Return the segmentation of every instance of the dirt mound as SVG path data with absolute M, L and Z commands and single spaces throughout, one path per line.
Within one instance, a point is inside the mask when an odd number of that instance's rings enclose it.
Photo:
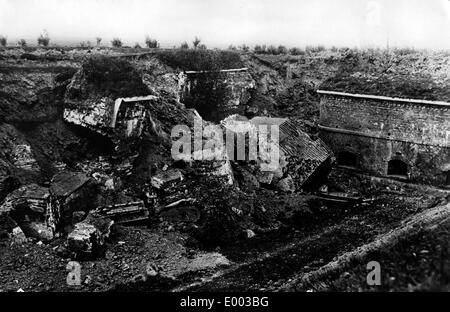
M 450 101 L 450 93 L 449 89 L 450 79 L 449 71 L 450 65 L 450 56 L 443 53 L 414 52 L 406 54 L 396 52 L 366 51 L 356 52 L 351 50 L 342 57 L 339 73 L 325 81 L 319 88 L 326 90 L 365 94 L 439 101 Z

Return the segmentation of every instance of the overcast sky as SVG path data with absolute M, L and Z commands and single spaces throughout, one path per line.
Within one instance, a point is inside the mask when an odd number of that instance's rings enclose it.
M 292 46 L 299 46 L 323 44 L 330 46 L 386 46 L 387 42 L 392 46 L 406 46 L 422 48 L 446 49 L 450 48 L 450 0 L 0 0 L 0 34 L 7 36 L 11 42 L 24 37 L 29 43 L 34 42 L 43 29 L 47 30 L 53 41 L 69 40 L 75 42 L 87 40 L 95 43 L 95 36 L 103 37 L 103 43 L 109 43 L 112 37 L 119 37 L 127 44 L 131 45 L 138 41 L 142 46 L 146 33 L 157 39 L 163 46 L 179 45 L 183 41 L 191 42 L 195 36 L 199 36 L 208 47 L 225 47 L 230 44 L 239 45 L 270 44 Z

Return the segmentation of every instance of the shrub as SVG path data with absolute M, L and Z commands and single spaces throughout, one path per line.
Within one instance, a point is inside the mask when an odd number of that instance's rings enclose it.
M 85 73 L 87 81 L 95 86 L 95 91 L 103 96 L 122 97 L 144 95 L 148 95 L 150 91 L 148 89 L 143 83 L 139 73 L 131 63 L 125 60 L 100 55 L 96 55 L 86 60 L 82 65 L 83 72 Z
M 304 55 L 305 53 L 305 51 L 299 48 L 295 47 L 294 47 L 290 49 L 289 50 L 289 54 L 294 55 Z
M 0 38 L 0 45 L 4 47 L 6 46 L 7 42 L 7 37 L 1 35 Z
M 200 44 L 198 47 L 199 50 L 207 50 L 207 48 L 205 44 Z
M 111 42 L 112 46 L 117 48 L 122 47 L 123 43 L 122 42 L 119 38 L 114 38 Z
M 27 44 L 25 39 L 20 39 L 17 44 L 23 47 L 25 47 Z
M 195 50 L 199 45 L 201 41 L 202 40 L 197 37 L 196 36 L 193 42 L 193 46 Z
M 270 45 L 267 49 L 267 53 L 270 54 L 276 55 L 278 54 L 278 50 L 274 45 Z
M 135 43 L 134 48 L 137 49 L 141 49 L 141 47 L 139 43 Z
M 91 47 L 91 42 L 89 41 L 83 41 L 81 42 L 80 42 L 79 46 L 82 48 Z
M 181 49 L 189 49 L 189 46 L 187 42 L 185 42 L 187 41 L 183 42 L 180 46 Z
M 232 45 L 229 45 L 228 48 L 228 50 L 232 50 L 233 51 L 237 50 L 236 46 Z
M 255 45 L 254 50 L 255 53 L 258 54 L 262 54 L 266 53 L 266 45 Z
M 305 49 L 307 53 L 315 53 L 319 52 L 324 51 L 326 50 L 324 46 L 323 45 L 320 45 L 316 46 L 307 46 Z
M 413 48 L 408 47 L 404 48 L 394 48 L 393 51 L 396 55 L 404 55 L 413 54 L 418 53 L 416 52 L 418 51 Z
M 100 46 L 100 44 L 102 40 L 102 38 L 100 37 L 96 37 L 96 45 L 99 46 Z
M 277 49 L 277 53 L 280 54 L 287 54 L 288 52 L 286 47 L 281 45 L 279 45 Z
M 244 44 L 240 46 L 239 49 L 245 52 L 248 52 L 250 49 L 250 47 L 245 44 Z
M 145 41 L 146 46 L 149 48 L 159 48 L 159 44 L 157 40 L 153 39 L 148 36 L 146 36 Z
M 49 45 L 50 39 L 48 34 L 47 31 L 44 30 L 42 34 L 39 36 L 37 41 L 39 46 L 42 46 L 47 47 Z

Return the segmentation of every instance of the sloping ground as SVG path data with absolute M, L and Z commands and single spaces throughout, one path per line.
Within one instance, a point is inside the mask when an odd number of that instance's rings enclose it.
M 337 75 L 326 80 L 319 88 L 326 90 L 354 93 L 378 95 L 405 98 L 442 101 L 450 102 L 450 54 L 443 52 L 413 52 L 406 54 L 402 54 L 394 52 L 384 53 L 373 51 L 366 51 L 359 53 L 349 53 L 344 57 Z
M 221 251 L 232 260 L 245 259 L 241 264 L 210 279 L 181 289 L 192 291 L 276 291 L 285 289 L 287 285 L 295 284 L 297 277 L 315 271 L 345 252 L 351 252 L 360 246 L 371 242 L 379 236 L 381 237 L 400 226 L 405 219 L 433 204 L 425 194 L 415 194 L 415 196 L 401 198 L 390 195 L 380 196 L 372 203 L 354 207 L 338 206 L 329 206 L 323 213 L 315 212 L 313 219 L 299 220 L 296 232 L 274 237 L 265 237 L 241 249 L 239 248 Z M 245 254 L 238 250 L 246 250 Z M 270 248 L 266 242 L 270 241 Z
M 259 233 L 251 239 L 234 240 L 234 244 L 217 249 L 220 253 L 202 251 L 188 245 L 188 236 L 173 231 L 173 227 L 163 223 L 153 230 L 142 227 L 116 227 L 108 243 L 106 258 L 82 262 L 82 285 L 75 287 L 68 286 L 66 280 L 68 272 L 66 268 L 70 255 L 62 246 L 63 240 L 57 239 L 48 245 L 29 241 L 0 247 L 3 251 L 0 255 L 0 289 L 7 291 L 16 291 L 21 288 L 26 291 L 73 291 L 138 290 L 143 291 L 166 290 L 215 291 L 245 291 L 249 290 L 278 291 L 297 284 L 297 277 L 314 273 L 325 265 L 363 246 L 404 227 L 404 219 L 423 220 L 422 216 L 438 210 L 449 214 L 441 207 L 426 209 L 435 204 L 436 199 L 424 193 L 407 190 L 411 195 L 403 196 L 393 193 L 381 195 L 374 201 L 354 206 L 333 204 L 325 205 L 318 201 L 310 213 L 302 213 L 290 219 L 295 227 L 266 233 Z M 382 270 L 386 270 L 383 281 L 390 280 L 396 270 L 395 261 L 404 261 L 410 265 L 406 267 L 407 272 L 416 271 L 412 285 L 416 287 L 425 282 L 433 271 L 439 272 L 435 264 L 444 241 L 445 235 L 440 238 L 437 244 L 433 236 L 421 241 L 420 227 L 414 227 L 415 234 L 399 248 L 395 245 L 391 251 L 373 250 L 366 255 L 369 260 L 378 259 L 382 264 Z M 315 284 L 300 284 L 297 290 L 324 289 L 355 290 L 351 285 L 353 281 L 362 287 L 367 273 L 364 268 L 366 256 L 354 270 L 346 269 L 354 277 L 348 278 L 348 272 L 341 276 L 341 269 L 332 285 L 334 275 L 330 274 L 331 281 L 326 288 L 322 287 L 326 279 L 317 279 Z M 393 279 L 382 290 L 390 289 Z M 419 273 L 420 268 L 427 268 L 425 272 Z M 406 274 L 398 273 L 408 281 Z M 267 201 L 267 205 L 280 205 Z M 414 254 L 408 254 L 409 247 Z M 437 219 L 427 218 L 432 221 Z
M 62 247 L 63 239 L 56 239 L 47 245 L 34 242 L 15 243 L 5 246 L 10 242 L 0 241 L 0 291 L 16 291 L 20 289 L 27 291 L 107 291 L 121 288 L 123 284 L 129 284 L 127 289 L 147 287 L 141 290 L 151 291 L 166 290 L 180 284 L 183 280 L 183 274 L 187 274 L 189 282 L 193 278 L 188 275 L 197 276 L 206 272 L 216 270 L 221 267 L 230 265 L 230 261 L 223 256 L 215 252 L 206 252 L 185 247 L 185 241 L 187 237 L 162 227 L 151 230 L 141 227 L 116 227 L 108 243 L 108 250 L 104 258 L 93 261 L 81 261 L 81 286 L 69 286 L 66 280 L 70 270 L 66 269 L 70 258 L 70 253 Z M 148 278 L 147 282 L 143 281 Z
M 287 290 L 349 291 L 448 291 L 450 287 L 449 267 L 450 263 L 449 254 L 450 206 L 446 205 L 430 209 L 412 217 L 401 226 L 379 237 L 370 243 L 359 247 L 353 251 L 344 254 L 340 257 L 315 271 L 306 274 L 293 280 L 282 287 Z M 379 261 L 382 274 L 381 285 L 368 285 L 366 280 L 367 272 L 366 265 L 371 261 Z

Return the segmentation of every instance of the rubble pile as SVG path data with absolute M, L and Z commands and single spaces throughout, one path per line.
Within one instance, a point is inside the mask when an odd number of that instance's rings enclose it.
M 297 122 L 283 118 L 254 117 L 251 121 L 242 116 L 236 115 L 232 115 L 222 121 L 222 125 L 228 130 L 238 135 L 247 135 L 246 143 L 245 147 L 247 152 L 243 163 L 238 161 L 235 165 L 238 169 L 242 182 L 244 188 L 251 189 L 257 189 L 261 186 L 266 186 L 277 189 L 284 192 L 293 192 L 305 189 L 317 188 L 325 182 L 325 178 L 331 168 L 334 158 L 333 154 L 329 148 L 319 139 L 313 140 L 305 133 L 301 129 L 301 125 Z M 274 167 L 262 170 L 261 164 L 264 163 L 264 155 L 259 154 L 256 162 L 251 162 L 249 151 L 250 137 L 257 137 L 257 133 L 260 126 L 271 126 L 274 125 L 279 127 L 279 160 Z
M 0 127 L 0 199 L 4 198 L 18 183 L 36 182 L 41 170 L 41 169 L 34 155 L 31 147 L 25 138 L 14 126 L 7 124 L 1 124 Z
M 43 241 L 48 241 L 53 239 L 56 225 L 54 216 L 52 212 L 50 194 L 49 189 L 35 184 L 31 184 L 22 187 L 9 194 L 0 207 L 0 214 L 11 217 L 28 237 L 33 237 Z
M 62 228 L 67 225 L 72 224 L 73 215 L 78 212 L 86 213 L 88 212 L 96 207 L 98 194 L 97 183 L 93 178 L 89 177 L 82 173 L 77 173 L 68 171 L 64 171 L 53 176 L 49 190 L 51 196 L 53 217 L 57 223 Z
M 54 173 L 51 179 L 41 185 L 29 183 L 9 194 L 0 209 L 2 216 L 10 218 L 14 222 L 8 228 L 8 235 L 20 237 L 18 227 L 26 236 L 48 242 L 56 236 L 67 235 L 65 246 L 79 258 L 95 257 L 103 253 L 112 225 L 136 223 L 159 226 L 166 230 L 184 231 L 197 241 L 211 246 L 232 241 L 238 237 L 251 238 L 264 229 L 277 227 L 280 218 L 287 219 L 280 212 L 284 206 L 265 207 L 258 199 L 260 192 L 269 192 L 275 199 L 286 193 L 298 192 L 312 185 L 321 185 L 332 160 L 332 155 L 320 140 L 313 140 L 300 130 L 300 126 L 286 119 L 256 117 L 250 120 L 238 115 L 229 116 L 219 124 L 202 121 L 200 137 L 196 137 L 195 122 L 201 116 L 193 109 L 187 109 L 179 100 L 180 93 L 173 90 L 173 81 L 165 89 L 160 80 L 175 78 L 173 71 L 165 79 L 152 59 L 139 59 L 132 63 L 120 58 L 93 57 L 85 61 L 67 85 L 63 100 L 62 118 L 65 126 L 78 136 L 91 137 L 89 154 L 67 162 L 63 159 L 53 162 Z M 207 128 L 212 126 L 231 131 L 253 131 L 261 125 L 280 125 L 280 160 L 272 170 L 261 170 L 261 165 L 268 161 L 262 157 L 257 161 L 235 161 L 227 147 L 215 146 L 212 153 L 219 158 L 205 161 L 210 156 L 204 148 L 208 143 Z M 249 100 L 254 82 L 246 70 L 220 73 L 221 83 L 225 83 L 227 92 L 220 100 L 227 102 L 229 107 L 242 106 Z M 32 149 L 25 140 L 14 146 L 8 146 L 10 152 L 0 159 L 7 159 L 4 172 L 11 166 L 28 171 L 39 171 L 39 162 L 34 161 Z M 175 160 L 172 154 L 172 130 L 175 125 L 185 125 L 194 136 L 188 139 L 200 139 L 201 145 L 193 144 L 189 157 Z M 158 75 L 158 85 L 153 87 L 149 75 L 150 68 L 156 68 Z M 240 122 L 241 129 L 236 128 L 236 121 Z M 0 181 L 7 181 L 7 175 Z M 195 79 L 187 85 L 195 84 Z
M 45 187 L 35 184 L 30 184 L 23 186 L 9 194 L 0 206 L 0 214 L 7 216 L 13 219 L 23 231 L 27 237 L 31 237 L 43 241 L 49 241 L 53 239 L 57 231 L 71 229 L 66 227 L 83 218 L 89 211 L 95 207 L 97 193 L 96 188 L 96 183 L 90 178 L 80 173 L 76 173 L 65 171 L 55 176 L 51 183 L 50 187 Z
M 110 234 L 111 228 L 115 221 L 97 216 L 93 213 L 90 213 L 86 219 L 74 225 L 74 229 L 67 235 L 67 245 L 70 250 L 75 253 L 76 257 L 82 259 L 95 257 L 101 255 L 105 250 L 105 243 Z

